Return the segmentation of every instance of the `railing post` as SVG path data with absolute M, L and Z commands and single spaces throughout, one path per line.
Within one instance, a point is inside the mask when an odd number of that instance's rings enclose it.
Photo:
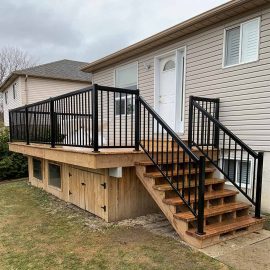
M 219 129 L 217 125 L 215 127 L 214 142 L 215 149 L 216 147 L 218 150 L 219 146 Z M 220 99 L 218 98 L 216 103 L 215 112 L 215 117 L 218 121 L 219 120 L 219 116 L 220 104 Z
M 259 152 L 258 155 L 257 175 L 256 192 L 256 198 L 255 213 L 255 217 L 257 218 L 261 218 L 261 200 L 262 184 L 263 166 L 263 160 L 264 154 L 263 152 Z
M 200 156 L 199 165 L 199 178 L 198 197 L 198 208 L 197 227 L 197 234 L 201 235 L 204 234 L 204 202 L 205 184 L 205 158 L 204 156 Z
M 135 96 L 135 151 L 139 151 L 140 139 L 140 118 L 139 113 L 140 115 L 139 106 L 139 90 L 136 91 L 138 91 Z
M 9 137 L 9 141 L 12 142 L 13 138 L 12 137 L 13 133 L 12 135 L 13 132 L 11 122 L 12 124 L 11 117 L 11 111 L 9 111 L 9 132 L 10 136 Z
M 94 148 L 93 152 L 99 152 L 98 132 L 98 85 L 96 84 L 93 85 L 92 94 L 92 106 L 93 106 L 92 110 L 93 132 L 93 150 Z
M 51 130 L 50 128 L 51 132 L 51 147 L 54 148 L 55 148 L 56 138 L 56 132 L 55 127 L 56 129 L 55 120 L 54 104 L 54 100 L 52 98 L 50 101 L 50 118 Z
M 188 130 L 188 147 L 191 148 L 193 143 L 192 140 L 192 136 L 194 131 L 192 130 L 193 122 L 193 96 L 190 96 L 189 99 L 189 113 Z
M 28 145 L 30 144 L 29 135 L 29 128 L 28 113 L 28 108 L 26 105 L 25 110 L 25 122 L 26 128 L 25 126 L 26 130 L 25 128 L 26 136 L 26 144 Z

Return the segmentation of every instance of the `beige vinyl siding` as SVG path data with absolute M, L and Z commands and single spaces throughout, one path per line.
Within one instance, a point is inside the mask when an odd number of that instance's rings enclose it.
M 9 126 L 9 110 L 13 109 L 22 105 L 22 99 L 21 86 L 23 82 L 22 78 L 20 77 L 18 77 L 3 93 L 3 102 L 4 118 L 4 122 L 5 126 Z M 14 100 L 13 95 L 13 84 L 16 83 L 16 97 Z M 8 101 L 6 105 L 5 97 L 5 93 L 7 93 L 8 99 Z
M 220 114 L 220 120 L 239 137 L 256 150 L 270 150 L 270 7 L 262 9 L 235 19 L 221 23 L 168 46 L 131 60 L 129 58 L 124 64 L 134 61 L 138 61 L 139 76 L 138 80 L 139 88 L 143 97 L 153 106 L 154 104 L 154 57 L 166 52 L 185 46 L 186 48 L 186 70 L 185 93 L 186 100 L 185 105 L 185 131 L 182 138 L 187 139 L 188 107 L 188 99 L 190 95 L 209 97 L 218 97 L 221 99 Z M 259 61 L 226 68 L 222 68 L 224 33 L 224 29 L 245 21 L 257 17 L 261 17 Z M 113 82 L 114 66 L 93 74 L 94 82 L 103 85 L 108 85 L 113 86 Z M 150 69 L 146 70 L 145 65 L 151 65 Z
M 70 92 L 86 87 L 90 85 L 90 83 L 76 82 L 60 80 L 47 79 L 31 77 L 28 77 L 27 82 L 26 88 L 27 94 L 26 93 L 27 98 L 26 103 L 30 104 L 38 101 Z

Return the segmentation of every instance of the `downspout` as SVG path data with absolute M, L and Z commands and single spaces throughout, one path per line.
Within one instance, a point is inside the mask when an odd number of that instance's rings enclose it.
M 28 78 L 28 75 L 25 75 L 25 105 L 29 104 L 28 103 L 28 86 L 27 82 Z

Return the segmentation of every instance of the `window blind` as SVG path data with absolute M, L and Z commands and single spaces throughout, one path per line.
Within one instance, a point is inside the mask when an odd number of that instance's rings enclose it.
M 239 59 L 240 41 L 240 27 L 237 27 L 226 31 L 226 52 L 225 61 L 226 59 L 225 65 L 227 66 L 237 64 L 239 63 Z
M 259 42 L 259 20 L 257 19 L 242 24 L 242 36 L 241 61 L 244 62 L 248 62 L 257 60 L 258 56 Z

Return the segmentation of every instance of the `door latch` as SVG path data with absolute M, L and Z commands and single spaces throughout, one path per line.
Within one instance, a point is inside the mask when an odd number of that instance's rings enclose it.
M 106 211 L 106 205 L 105 205 L 101 207 L 104 211 L 105 213 Z
M 86 184 L 85 183 L 81 183 L 81 185 L 85 186 Z
M 106 182 L 103 183 L 99 185 L 103 186 L 104 189 L 106 189 Z

